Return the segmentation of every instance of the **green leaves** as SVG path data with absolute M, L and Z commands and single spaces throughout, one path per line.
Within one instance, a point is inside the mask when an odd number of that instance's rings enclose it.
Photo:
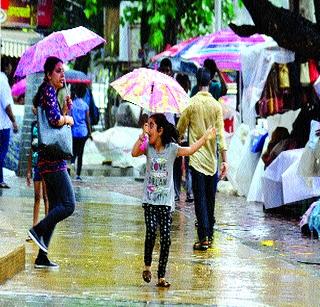
M 157 51 L 160 51 L 166 43 L 175 44 L 178 39 L 186 39 L 195 36 L 211 33 L 213 28 L 214 20 L 214 0 L 140 0 L 140 7 L 130 8 L 126 8 L 124 19 L 130 23 L 134 23 L 139 22 L 142 10 L 142 5 L 144 5 L 149 15 L 148 24 L 150 28 L 149 45 Z M 227 24 L 234 16 L 233 0 L 222 0 L 222 5 L 223 13 L 222 19 Z M 172 20 L 176 20 L 177 29 L 170 29 L 171 33 L 176 33 L 174 41 L 165 41 L 165 37 L 168 38 L 168 33 L 165 33 L 168 24 L 172 24 Z M 146 29 L 141 28 L 141 31 L 145 31 Z M 243 1 L 238 0 L 240 4 Z
M 163 47 L 164 41 L 164 34 L 165 28 L 169 18 L 174 18 L 176 14 L 176 6 L 174 0 L 155 0 L 151 1 L 149 0 L 147 6 L 147 11 L 149 11 L 150 15 L 148 22 L 150 26 L 150 33 L 149 42 L 152 47 L 158 51 Z
M 222 17 L 223 21 L 228 22 L 235 17 L 234 7 L 233 2 L 233 0 L 224 0 L 223 3 L 223 13 Z M 241 0 L 238 1 L 242 3 Z
M 126 7 L 124 10 L 124 17 L 121 17 L 120 23 L 123 25 L 127 22 L 131 24 L 133 24 L 139 22 L 140 22 L 140 18 L 142 9 L 142 6 L 140 5 L 138 6 Z
M 166 19 L 166 17 L 159 12 L 156 12 L 155 15 L 150 18 L 148 22 L 151 26 L 154 25 L 159 25 L 163 30 Z
M 164 37 L 163 32 L 161 29 L 159 29 L 152 32 L 151 31 L 150 41 L 154 47 L 154 48 L 158 49 L 162 46 Z
M 208 33 L 212 31 L 212 26 L 214 18 L 214 3 L 210 0 L 206 0 L 202 1 L 200 0 L 191 1 L 187 7 L 183 15 L 182 14 L 181 24 L 184 31 L 180 38 L 183 39 Z
M 86 5 L 85 3 L 86 8 L 84 9 L 84 13 L 87 19 L 88 19 L 92 16 L 97 15 L 97 0 L 86 0 Z

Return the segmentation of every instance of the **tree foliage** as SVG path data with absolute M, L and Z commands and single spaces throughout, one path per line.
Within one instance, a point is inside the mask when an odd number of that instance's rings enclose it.
M 111 5 L 119 5 L 120 1 L 118 0 L 61 0 L 59 1 L 55 1 L 54 12 L 54 20 L 52 28 L 53 31 L 58 31 L 64 29 L 82 25 L 91 29 L 98 33 L 103 34 L 103 7 Z
M 214 21 L 214 0 L 143 0 L 138 2 L 138 6 L 127 7 L 125 11 L 124 21 L 131 23 L 141 23 L 141 43 L 142 47 L 147 41 L 150 46 L 158 51 L 162 49 L 165 44 L 175 44 L 178 39 L 184 39 L 195 36 L 212 32 Z M 234 17 L 233 0 L 222 0 L 223 19 L 226 23 Z M 149 33 L 147 39 L 145 33 Z

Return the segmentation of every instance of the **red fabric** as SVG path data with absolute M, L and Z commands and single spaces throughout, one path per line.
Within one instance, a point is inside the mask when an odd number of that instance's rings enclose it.
M 309 69 L 310 81 L 312 84 L 316 81 L 319 76 L 319 73 L 317 63 L 314 59 L 310 59 L 309 62 Z
M 229 133 L 233 133 L 234 131 L 234 118 L 232 117 L 233 118 L 225 119 L 224 120 L 224 127 L 225 131 Z
M 9 6 L 9 0 L 1 0 L 0 3 L 1 10 L 2 9 L 7 10 Z

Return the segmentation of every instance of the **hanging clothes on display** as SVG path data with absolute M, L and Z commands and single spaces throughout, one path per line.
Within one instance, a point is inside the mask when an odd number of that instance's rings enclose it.
M 259 44 L 241 49 L 241 61 L 242 71 L 243 89 L 241 103 L 242 118 L 244 123 L 248 124 L 250 128 L 254 128 L 256 124 L 256 116 L 255 107 L 257 102 L 261 99 L 269 73 L 274 63 L 287 64 L 295 61 L 295 54 L 292 52 L 279 47 L 276 42 L 271 39 L 269 41 L 263 44 Z

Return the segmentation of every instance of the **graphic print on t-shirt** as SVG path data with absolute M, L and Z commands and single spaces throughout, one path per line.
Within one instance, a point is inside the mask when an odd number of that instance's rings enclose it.
M 161 200 L 166 199 L 168 195 L 167 182 L 168 182 L 167 159 L 160 157 L 152 158 L 150 162 L 150 173 L 147 184 L 147 197 L 149 201 L 156 202 L 161 202 Z

